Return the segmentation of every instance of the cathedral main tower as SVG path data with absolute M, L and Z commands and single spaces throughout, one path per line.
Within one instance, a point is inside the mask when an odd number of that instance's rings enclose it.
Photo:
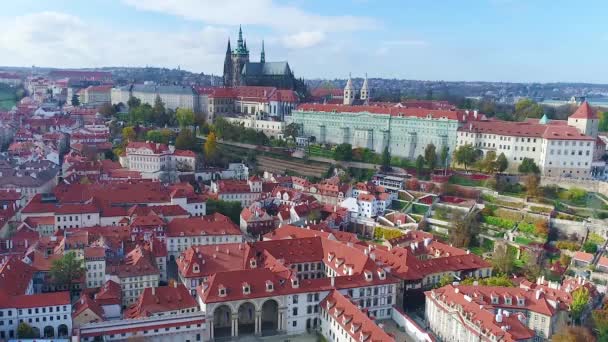
M 249 51 L 246 45 L 246 41 L 244 41 L 241 27 L 239 27 L 239 36 L 237 42 L 237 47 L 231 51 L 230 40 L 228 43 L 224 65 L 224 86 L 236 86 L 243 85 L 243 82 L 241 78 L 244 65 L 249 62 Z

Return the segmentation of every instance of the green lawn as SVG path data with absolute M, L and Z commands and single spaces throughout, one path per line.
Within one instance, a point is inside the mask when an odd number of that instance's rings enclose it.
M 515 242 L 524 245 L 528 245 L 533 242 L 533 240 L 522 236 L 519 236 L 515 238 Z
M 454 184 L 466 186 L 476 186 L 485 187 L 485 185 L 487 181 L 485 180 L 474 180 L 464 177 L 456 175 L 450 177 L 449 182 L 450 184 Z

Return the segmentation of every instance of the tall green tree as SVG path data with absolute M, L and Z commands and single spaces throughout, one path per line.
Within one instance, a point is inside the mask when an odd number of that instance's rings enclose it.
M 599 122 L 599 128 L 598 126 L 599 131 L 606 132 L 608 131 L 608 111 L 603 111 L 605 112 L 598 112 Z
M 157 95 L 155 99 L 154 105 L 152 108 L 152 112 L 153 120 L 156 124 L 157 125 L 161 127 L 166 126 L 164 125 L 168 123 L 167 121 L 167 117 L 166 112 L 165 105 L 159 95 Z
M 127 105 L 129 108 L 129 109 L 140 106 L 141 104 L 141 100 L 138 98 L 131 96 L 130 95 L 128 102 L 127 100 Z
M 334 159 L 340 161 L 348 161 L 352 160 L 353 156 L 352 145 L 347 143 L 344 143 L 337 146 L 334 151 Z
M 477 235 L 479 228 L 479 219 L 477 214 L 474 212 L 467 215 L 457 215 L 452 218 L 453 225 L 449 235 L 449 240 L 452 245 L 459 248 L 465 248 L 470 246 L 472 237 Z
M 469 144 L 459 146 L 454 153 L 454 158 L 456 162 L 464 166 L 466 171 L 469 165 L 473 164 L 477 159 L 478 155 L 473 145 Z
M 215 156 L 217 148 L 217 141 L 216 136 L 214 132 L 210 132 L 206 139 L 205 143 L 204 144 L 204 148 L 205 158 L 208 160 L 212 160 Z
M 508 248 L 507 244 L 502 243 L 495 246 L 492 256 L 492 260 L 491 261 L 494 269 L 498 272 L 502 274 L 510 274 L 514 267 L 515 256 Z
M 482 169 L 486 172 L 490 173 L 494 173 L 496 169 L 496 152 L 494 151 L 488 151 L 485 156 L 483 160 L 481 162 Z
M 593 321 L 594 325 L 597 330 L 599 339 L 601 341 L 608 341 L 608 310 L 594 310 L 592 313 Z
M 187 150 L 191 150 L 195 148 L 196 143 L 196 139 L 190 129 L 184 129 L 186 128 L 182 129 L 181 129 L 176 139 L 175 143 L 175 147 L 178 149 Z
M 518 101 L 515 105 L 515 111 L 514 115 L 517 120 L 521 121 L 527 118 L 541 118 L 544 112 L 544 110 L 542 106 L 530 99 L 523 99 Z
M 136 133 L 134 128 L 131 126 L 127 126 L 122 129 L 122 138 L 124 143 L 129 143 L 127 142 L 135 141 L 136 137 Z
M 188 127 L 194 124 L 195 118 L 194 113 L 192 110 L 184 108 L 178 108 L 176 112 L 176 117 L 180 127 Z
M 500 153 L 496 160 L 496 171 L 500 173 L 504 172 L 508 167 L 508 161 L 504 153 Z
M 284 136 L 287 137 L 291 137 L 295 142 L 295 138 L 299 135 L 300 127 L 297 123 L 293 123 L 293 122 L 285 126 L 284 132 Z
M 417 176 L 420 177 L 423 175 L 424 166 L 425 164 L 425 160 L 423 156 L 421 155 L 419 155 L 416 160 L 415 164 L 416 168 Z
M 437 156 L 436 149 L 435 145 L 431 143 L 426 146 L 424 153 L 424 157 L 425 161 L 429 168 L 431 172 L 436 168 L 437 162 Z
M 80 101 L 79 96 L 78 94 L 74 93 L 71 99 L 71 105 L 76 107 L 80 105 Z
M 114 106 L 109 103 L 104 103 L 99 109 L 99 113 L 105 117 L 108 118 L 113 116 L 116 114 L 116 110 Z
M 40 337 L 33 328 L 33 327 L 28 324 L 25 322 L 20 322 L 17 328 L 17 338 L 24 339 L 31 339 L 40 338 Z
M 588 289 L 582 286 L 572 292 L 572 302 L 570 306 L 572 316 L 574 320 L 575 324 L 580 322 L 581 315 L 588 304 L 590 299 Z
M 539 168 L 536 164 L 533 159 L 529 158 L 524 158 L 521 164 L 519 165 L 518 170 L 521 173 L 530 173 L 537 174 L 541 173 Z
M 389 171 L 391 168 L 391 155 L 388 146 L 386 146 L 383 151 L 381 158 L 381 164 L 382 162 L 381 170 L 384 171 Z
M 447 159 L 449 155 L 449 149 L 448 147 L 444 145 L 441 150 L 440 154 L 440 158 L 441 166 L 443 167 L 447 167 Z
M 85 271 L 83 261 L 83 259 L 79 259 L 74 252 L 68 252 L 59 259 L 53 261 L 50 271 L 51 278 L 56 285 L 67 285 L 69 290 L 72 292 L 72 288 L 75 282 L 84 275 Z

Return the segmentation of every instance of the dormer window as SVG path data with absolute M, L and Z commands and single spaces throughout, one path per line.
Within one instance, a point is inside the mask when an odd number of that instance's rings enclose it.
M 219 287 L 219 296 L 222 297 L 226 296 L 226 288 L 222 286 L 223 287 Z
M 334 257 L 334 254 L 330 252 L 329 254 L 328 252 L 328 258 L 327 256 L 328 261 L 332 261 Z
M 246 295 L 250 294 L 250 285 L 247 283 L 243 283 L 242 290 L 243 288 L 243 294 Z
M 252 258 L 251 260 L 250 258 L 250 268 L 256 268 L 257 266 L 257 262 L 256 260 Z
M 386 279 L 386 274 L 384 270 L 383 269 L 379 269 L 378 272 L 378 276 L 380 280 L 382 280 Z
M 372 279 L 372 273 L 369 271 L 366 271 L 364 272 L 365 278 L 366 281 L 371 281 Z
M 193 267 L 193 272 L 195 273 L 199 273 L 200 271 L 199 265 L 198 264 L 194 264 Z
M 518 303 L 516 304 L 519 306 L 524 306 L 525 304 L 525 299 L 522 297 L 518 297 L 517 300 Z
M 495 295 L 491 295 L 492 304 L 498 304 L 498 297 Z
M 512 298 L 509 296 L 505 296 L 505 304 L 507 305 L 511 305 L 512 303 Z
M 266 284 L 266 291 L 268 292 L 272 292 L 274 289 L 273 283 L 271 281 L 267 281 Z

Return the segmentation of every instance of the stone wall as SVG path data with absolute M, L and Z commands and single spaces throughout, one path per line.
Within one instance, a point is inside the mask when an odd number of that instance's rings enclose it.
M 604 195 L 608 195 L 608 182 L 601 181 L 588 179 L 563 178 L 557 177 L 550 177 L 543 176 L 541 179 L 541 186 L 550 185 L 557 185 L 564 188 L 568 189 L 574 187 L 581 188 L 587 191 L 600 193 Z

